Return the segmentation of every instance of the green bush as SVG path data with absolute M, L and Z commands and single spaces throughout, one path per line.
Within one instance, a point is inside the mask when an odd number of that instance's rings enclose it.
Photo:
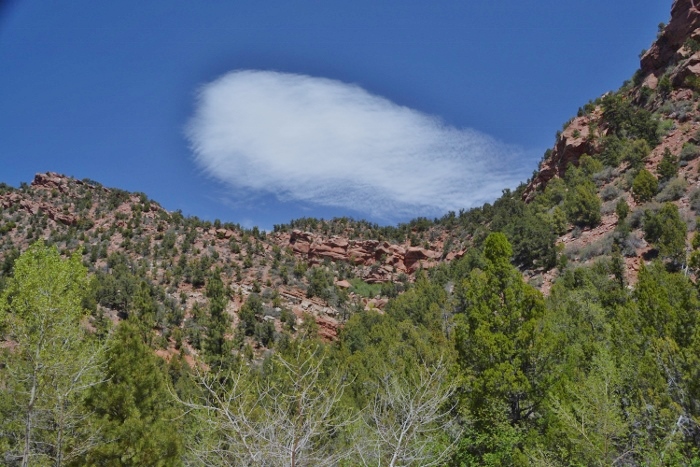
M 664 75 L 659 81 L 658 85 L 658 89 L 659 93 L 663 96 L 667 96 L 671 93 L 673 89 L 671 81 L 668 75 Z
M 567 196 L 564 203 L 564 211 L 566 212 L 568 220 L 572 223 L 579 226 L 588 226 L 592 227 L 598 224 L 601 219 L 601 201 L 596 194 L 595 185 L 591 182 L 587 182 L 578 185 L 572 188 L 567 192 Z
M 625 220 L 629 214 L 630 209 L 628 204 L 624 198 L 621 198 L 618 202 L 615 209 L 616 214 L 618 218 L 618 222 L 621 222 Z
M 601 191 L 601 197 L 603 201 L 609 201 L 615 199 L 620 193 L 620 191 L 616 186 L 612 185 L 606 185 Z
M 639 139 L 631 142 L 626 148 L 623 158 L 625 161 L 629 162 L 630 166 L 636 168 L 640 167 L 643 162 L 649 155 L 651 153 L 651 149 L 647 141 L 643 139 Z
M 669 180 L 677 174 L 678 170 L 678 160 L 671 152 L 667 147 L 664 151 L 663 157 L 657 169 L 658 171 L 660 180 Z
M 632 182 L 632 193 L 636 203 L 650 201 L 655 195 L 658 189 L 658 180 L 647 170 L 642 168 Z
M 372 298 L 380 294 L 382 288 L 380 284 L 369 284 L 358 278 L 354 278 L 350 281 L 352 285 L 350 291 L 363 297 Z
M 690 198 L 690 208 L 697 212 L 700 212 L 700 189 L 696 189 L 691 193 Z
M 643 228 L 646 240 L 656 245 L 661 256 L 669 258 L 675 261 L 681 261 L 685 253 L 685 243 L 687 227 L 681 218 L 679 211 L 677 206 L 671 203 L 666 203 L 657 214 L 650 211 L 646 211 L 644 217 L 644 224 Z
M 601 186 L 605 184 L 610 182 L 615 177 L 616 173 L 615 169 L 611 167 L 605 167 L 604 169 L 592 175 L 592 179 L 596 184 L 597 186 Z
M 676 128 L 676 124 L 674 120 L 672 119 L 663 119 L 659 124 L 659 132 L 661 136 L 665 136 L 669 134 L 670 132 Z
M 685 40 L 684 46 L 689 49 L 691 53 L 695 53 L 699 51 L 700 51 L 700 42 L 695 39 L 689 37 L 686 41 Z

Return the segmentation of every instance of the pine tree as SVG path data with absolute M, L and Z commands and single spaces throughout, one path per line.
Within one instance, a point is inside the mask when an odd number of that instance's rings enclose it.
M 513 450 L 517 444 L 518 432 L 524 423 L 535 411 L 542 397 L 539 375 L 542 369 L 536 364 L 537 354 L 538 323 L 544 312 L 544 300 L 539 292 L 523 282 L 522 276 L 509 262 L 513 250 L 502 233 L 491 233 L 484 243 L 485 270 L 476 269 L 459 285 L 457 293 L 463 312 L 457 316 L 456 342 L 461 364 L 468 379 L 469 395 L 467 403 L 468 412 L 475 421 L 469 449 L 476 456 L 503 456 L 502 463 L 512 463 Z
M 119 325 L 111 338 L 106 356 L 107 366 L 107 381 L 93 387 L 86 403 L 102 420 L 102 443 L 87 454 L 83 460 L 85 464 L 124 466 L 167 466 L 180 465 L 183 448 L 181 436 L 178 430 L 178 415 L 166 386 L 166 379 L 152 350 L 144 344 L 139 327 L 128 319 Z
M 204 347 L 209 363 L 218 367 L 226 364 L 231 358 L 231 345 L 225 336 L 230 330 L 230 318 L 226 311 L 226 307 L 228 303 L 228 297 L 223 283 L 220 276 L 220 272 L 216 271 L 209 278 L 206 285 L 206 295 L 209 300 L 209 319 L 206 340 L 205 338 Z
M 658 249 L 661 256 L 672 259 L 675 263 L 681 263 L 685 261 L 685 246 L 687 226 L 682 220 L 677 206 L 671 203 L 665 203 L 659 212 L 654 214 L 649 211 L 645 212 L 644 221 L 644 231 L 646 240 L 654 244 Z
M 664 181 L 668 180 L 672 178 L 677 175 L 678 169 L 678 161 L 676 157 L 670 152 L 669 148 L 665 148 L 662 159 L 657 169 L 660 177 L 659 176 L 660 180 Z

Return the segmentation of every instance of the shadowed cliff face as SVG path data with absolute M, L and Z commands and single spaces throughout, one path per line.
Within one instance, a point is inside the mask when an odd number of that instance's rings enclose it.
M 643 76 L 653 75 L 657 78 L 663 73 L 667 66 L 683 58 L 684 53 L 681 49 L 688 38 L 700 39 L 700 11 L 696 6 L 697 0 L 676 0 L 672 7 L 670 21 L 660 34 L 656 41 L 642 57 L 640 63 Z

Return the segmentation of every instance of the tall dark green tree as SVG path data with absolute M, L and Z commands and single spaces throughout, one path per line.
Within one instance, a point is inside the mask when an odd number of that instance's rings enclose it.
M 456 342 L 461 364 L 467 379 L 466 409 L 469 417 L 475 421 L 464 455 L 477 463 L 488 459 L 495 465 L 506 465 L 514 463 L 523 430 L 542 399 L 542 368 L 538 353 L 539 322 L 544 313 L 544 300 L 539 292 L 524 282 L 521 275 L 510 263 L 512 249 L 504 234 L 492 233 L 487 238 L 484 245 L 485 268 L 473 270 L 457 289 L 460 313 L 457 317 Z
M 592 227 L 600 223 L 601 217 L 601 201 L 596 192 L 595 185 L 590 181 L 586 181 L 571 187 L 567 193 L 564 203 L 564 209 L 570 222 L 580 226 L 587 226 Z
M 179 427 L 180 413 L 174 404 L 166 385 L 166 376 L 151 348 L 145 345 L 139 326 L 126 319 L 117 327 L 110 340 L 106 356 L 107 380 L 93 387 L 87 400 L 87 406 L 100 417 L 102 427 L 100 431 L 102 442 L 86 454 L 83 460 L 83 464 L 114 466 L 169 466 L 180 465 L 183 451 L 183 442 Z
M 678 161 L 676 157 L 670 152 L 669 148 L 665 148 L 662 159 L 657 168 L 659 175 L 660 180 L 666 181 L 672 178 L 677 175 L 678 169 Z
M 217 365 L 225 365 L 231 356 L 231 347 L 230 340 L 226 338 L 226 334 L 231 330 L 231 321 L 229 316 L 226 311 L 226 307 L 228 302 L 228 295 L 220 276 L 219 270 L 210 275 L 206 285 L 206 295 L 209 301 L 209 318 L 207 330 L 207 335 L 204 344 L 204 349 L 211 364 Z

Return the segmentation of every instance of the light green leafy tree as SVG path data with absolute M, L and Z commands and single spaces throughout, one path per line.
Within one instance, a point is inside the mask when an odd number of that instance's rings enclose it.
M 90 413 L 84 409 L 83 400 L 88 389 L 102 378 L 101 347 L 90 339 L 81 322 L 85 315 L 81 302 L 88 287 L 87 270 L 81 263 L 81 255 L 76 253 L 66 260 L 61 258 L 55 247 L 47 247 L 41 241 L 34 244 L 17 259 L 13 275 L 0 299 L 0 327 L 10 349 L 4 356 L 4 368 L 0 369 L 0 385 L 2 392 L 0 427 L 7 441 L 5 459 L 13 463 L 17 460 L 21 466 L 52 464 L 58 466 L 68 463 L 94 445 L 96 429 Z
M 589 375 L 580 381 L 567 381 L 564 385 L 565 398 L 553 397 L 551 401 L 551 409 L 556 416 L 559 430 L 569 442 L 569 448 L 573 457 L 582 465 L 610 466 L 620 464 L 630 452 L 625 449 L 624 440 L 630 428 L 623 414 L 623 406 L 621 398 L 622 380 L 620 373 L 611 354 L 602 348 L 594 356 Z

